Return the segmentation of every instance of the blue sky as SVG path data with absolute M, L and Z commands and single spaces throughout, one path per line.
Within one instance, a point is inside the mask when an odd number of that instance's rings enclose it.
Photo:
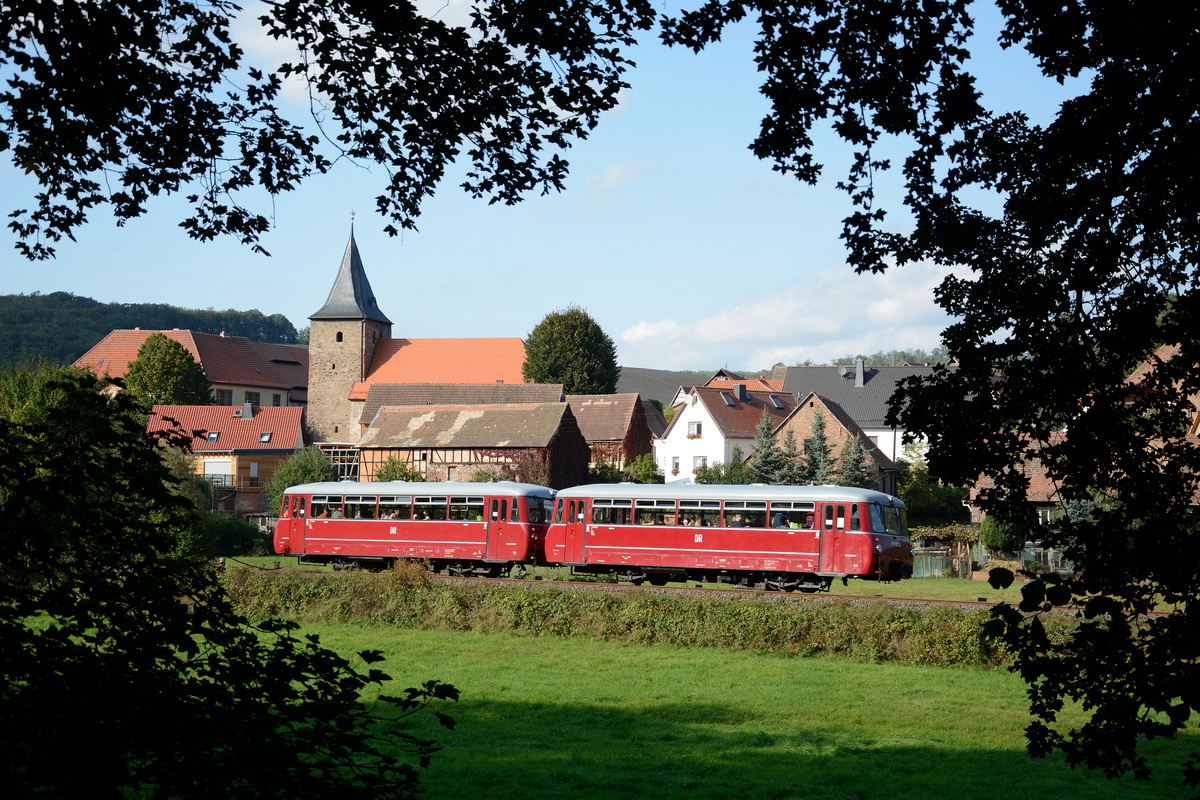
M 845 151 L 831 142 L 822 153 L 827 176 L 814 188 L 776 174 L 747 150 L 766 107 L 751 57 L 752 30 L 744 25 L 731 37 L 701 55 L 651 44 L 633 55 L 639 65 L 618 108 L 606 115 L 593 135 L 567 152 L 573 170 L 566 191 L 505 208 L 470 199 L 449 179 L 423 208 L 418 231 L 388 238 L 373 207 L 384 172 L 345 163 L 274 202 L 274 227 L 262 240 L 270 259 L 230 241 L 194 243 L 176 226 L 184 211 L 175 199 L 153 203 L 148 214 L 118 229 L 102 210 L 49 262 L 28 264 L 13 250 L 11 233 L 0 234 L 0 294 L 67 291 L 106 302 L 161 302 L 185 307 L 252 309 L 286 315 L 299 329 L 323 303 L 337 270 L 355 212 L 355 234 L 370 281 L 397 337 L 525 336 L 550 310 L 584 306 L 613 339 L 622 365 L 668 369 L 760 368 L 894 348 L 934 348 L 947 321 L 929 293 L 943 273 L 931 267 L 911 266 L 874 276 L 858 276 L 848 268 L 838 235 L 850 202 L 833 187 L 843 171 Z M 976 60 L 986 100 L 999 111 L 1022 107 L 1045 120 L 1069 90 L 1038 79 L 1029 58 L 983 44 Z M 34 188 L 7 163 L 0 167 L 0 206 L 6 214 L 29 198 Z M 462 12 L 462 3 L 438 4 L 444 16 Z M 245 39 L 251 55 L 268 56 L 253 38 Z

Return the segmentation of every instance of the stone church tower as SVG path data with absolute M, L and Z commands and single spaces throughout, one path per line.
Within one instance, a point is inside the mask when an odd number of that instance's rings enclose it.
M 351 226 L 351 235 L 336 279 L 324 305 L 310 317 L 308 404 L 307 411 L 309 425 L 319 441 L 335 443 L 355 443 L 359 437 L 358 412 L 348 398 L 355 384 L 365 380 L 378 340 L 391 338 L 391 322 L 380 310 L 361 261 Z

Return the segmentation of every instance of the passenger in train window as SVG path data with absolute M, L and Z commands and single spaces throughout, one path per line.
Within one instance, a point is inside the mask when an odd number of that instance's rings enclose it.
M 741 514 L 734 514 L 731 519 L 729 527 L 735 528 L 739 528 L 744 527 Z
M 783 528 L 788 527 L 787 518 L 786 514 L 781 511 L 775 513 L 772 519 L 771 528 Z

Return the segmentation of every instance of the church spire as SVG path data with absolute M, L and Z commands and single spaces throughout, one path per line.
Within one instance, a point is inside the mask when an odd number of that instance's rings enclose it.
M 390 325 L 391 321 L 379 308 L 373 291 L 367 278 L 355 240 L 352 220 L 349 241 L 344 254 L 338 274 L 324 306 L 308 318 L 311 320 L 328 319 L 369 319 Z

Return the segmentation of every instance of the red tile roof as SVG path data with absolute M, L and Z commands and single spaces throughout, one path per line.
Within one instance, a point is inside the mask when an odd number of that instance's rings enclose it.
M 718 388 L 728 390 L 734 389 L 739 384 L 744 385 L 747 390 L 774 392 L 781 392 L 783 384 L 783 380 L 757 378 L 733 379 L 722 379 L 712 378 L 705 384 L 703 388 Z
M 397 383 L 437 382 L 446 383 L 523 383 L 522 367 L 525 359 L 524 343 L 519 337 L 507 338 L 419 339 L 385 339 L 378 342 L 365 383 L 386 382 Z
M 797 405 L 796 399 L 789 394 L 778 392 L 747 391 L 748 400 L 740 400 L 735 392 L 725 389 L 705 387 L 696 387 L 691 390 L 705 407 L 725 438 L 754 438 L 759 421 L 765 411 L 771 419 L 773 428 L 785 419 Z M 773 395 L 779 402 L 779 407 L 770 399 Z
M 636 410 L 640 405 L 640 396 L 635 393 L 604 395 L 566 395 L 566 402 L 570 405 L 585 440 L 590 444 L 598 442 L 620 442 L 628 435 L 632 426 Z
M 192 449 L 198 453 L 227 452 L 233 450 L 291 450 L 303 447 L 301 422 L 303 410 L 300 406 L 282 407 L 253 407 L 253 418 L 243 418 L 243 406 L 208 406 L 154 405 L 147 427 L 148 433 L 174 428 L 168 418 L 175 420 L 184 430 L 204 432 L 215 431 L 218 435 L 215 442 L 209 442 L 203 432 L 192 439 Z M 263 442 L 262 437 L 266 432 L 271 434 L 269 441 Z
M 360 449 L 377 448 L 526 448 L 547 446 L 563 425 L 575 428 L 574 418 L 567 403 L 539 404 L 465 405 L 382 407 L 357 445 Z
M 112 331 L 90 350 L 77 360 L 73 365 L 89 367 L 101 377 L 123 378 L 146 338 L 155 333 L 161 333 L 184 346 L 203 367 L 210 383 L 256 386 L 271 388 L 290 389 L 294 384 L 282 377 L 276 367 L 255 348 L 255 344 L 243 337 L 210 334 L 178 329 L 161 331 L 134 329 Z M 307 372 L 307 353 L 305 352 L 305 372 Z

